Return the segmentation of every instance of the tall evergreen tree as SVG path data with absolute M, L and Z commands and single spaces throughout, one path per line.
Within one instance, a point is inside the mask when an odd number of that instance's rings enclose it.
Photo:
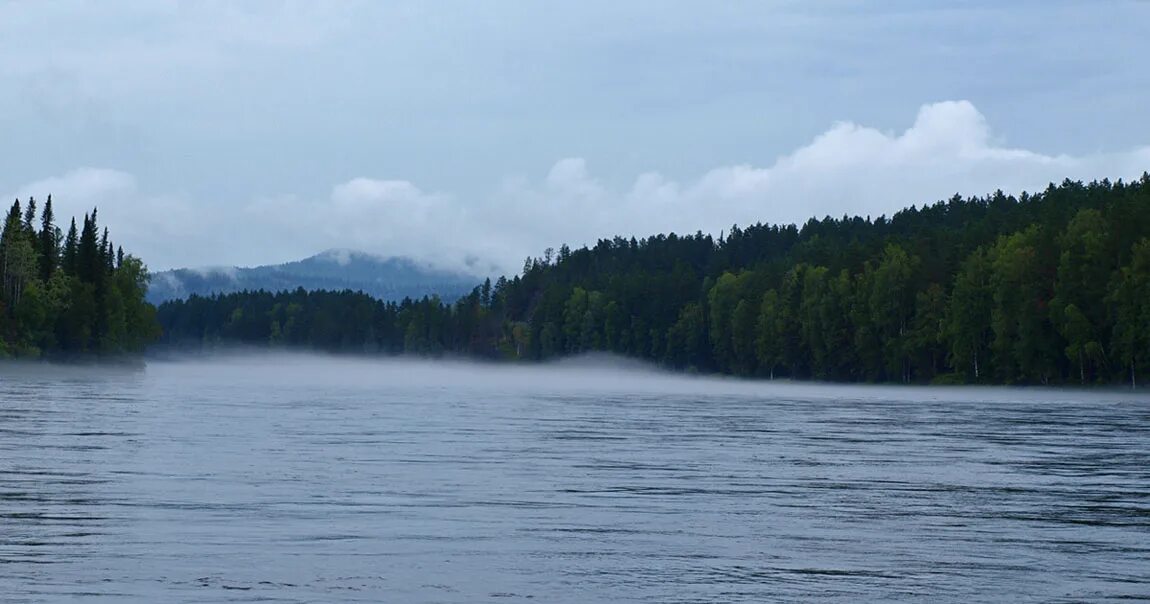
M 109 240 L 109 235 L 108 228 L 104 227 L 99 246 L 100 250 L 101 263 L 104 271 L 110 273 L 114 268 L 114 256 L 112 244 Z
M 41 217 L 40 231 L 38 235 L 38 244 L 40 255 L 40 278 L 46 282 L 52 277 L 60 261 L 59 238 L 59 232 L 54 223 L 54 215 L 52 205 L 52 198 L 50 194 L 46 200 Z
M 28 280 L 36 275 L 38 264 L 36 252 L 25 224 L 25 218 L 21 214 L 21 206 L 18 199 L 11 208 L 6 218 L 3 229 L 0 233 L 0 281 L 2 285 L 3 299 L 7 304 L 10 313 L 19 305 Z
M 32 236 L 35 232 L 34 222 L 36 217 L 37 203 L 33 197 L 29 197 L 23 215 L 23 227 L 26 233 Z
M 68 275 L 75 276 L 79 276 L 79 234 L 74 216 L 71 221 L 69 230 L 65 238 L 62 256 L 62 268 Z
M 85 214 L 80 235 L 77 255 L 78 275 L 81 281 L 85 283 L 95 283 L 102 272 L 103 264 L 98 240 L 96 218 L 96 209 L 91 215 Z
M 40 216 L 39 228 L 34 228 L 35 204 L 32 200 L 22 209 L 18 200 L 9 211 L 0 234 L 0 356 L 62 356 L 80 354 L 108 355 L 140 352 L 144 346 L 158 335 L 154 308 L 144 300 L 147 284 L 147 272 L 142 262 L 120 251 L 114 254 L 107 229 L 97 238 L 96 211 L 85 217 L 83 231 L 79 233 L 73 217 L 62 255 L 60 233 L 54 223 L 54 211 L 49 197 Z

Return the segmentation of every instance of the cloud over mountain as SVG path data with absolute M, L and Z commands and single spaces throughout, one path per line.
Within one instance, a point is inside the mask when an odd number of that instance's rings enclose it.
M 615 235 L 640 236 L 666 232 L 719 232 L 732 224 L 804 222 L 808 217 L 890 214 L 906 206 L 931 202 L 955 194 L 984 194 L 999 188 L 1011 193 L 1039 189 L 1062 179 L 1135 178 L 1150 167 L 1150 145 L 1125 151 L 1087 155 L 1047 155 L 998 142 L 985 117 L 968 101 L 949 101 L 921 106 L 912 124 L 902 132 L 886 132 L 849 122 L 840 122 L 768 166 L 734 165 L 717 167 L 687 181 L 677 181 L 654 171 L 637 175 L 628 187 L 612 187 L 597 179 L 586 160 L 576 157 L 561 159 L 540 179 L 506 178 L 486 194 L 475 197 L 424 189 L 408 180 L 362 176 L 334 185 L 327 196 L 312 198 L 283 194 L 221 204 L 198 205 L 186 196 L 149 191 L 130 174 L 114 170 L 86 168 L 28 184 L 14 193 L 18 197 L 54 195 L 58 214 L 79 213 L 98 203 L 102 222 L 112 224 L 120 242 L 159 268 L 181 265 L 252 264 L 301 256 L 330 247 L 351 248 L 387 255 L 402 255 L 480 274 L 516 270 L 524 258 L 565 242 L 577 246 Z

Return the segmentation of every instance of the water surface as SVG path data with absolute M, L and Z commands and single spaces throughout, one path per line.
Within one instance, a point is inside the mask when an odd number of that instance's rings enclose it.
M 1009 389 L 944 389 L 802 385 L 690 379 L 640 371 L 589 367 L 529 368 L 358 361 L 282 356 L 150 364 L 143 372 L 10 365 L 0 368 L 0 597 L 5 602 L 105 601 L 174 602 L 458 602 L 1067 601 L 1150 599 L 1150 397 L 1128 393 Z

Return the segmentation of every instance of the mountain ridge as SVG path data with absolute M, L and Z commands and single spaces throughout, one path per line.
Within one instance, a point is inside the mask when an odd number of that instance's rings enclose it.
M 480 282 L 480 278 L 466 273 L 437 268 L 404 256 L 381 256 L 346 248 L 332 248 L 303 259 L 284 263 L 244 267 L 231 266 L 171 269 L 152 274 L 146 300 L 157 305 L 169 300 L 186 298 L 193 295 L 227 294 L 246 290 L 291 291 L 301 287 L 306 290 L 347 290 L 360 291 L 385 300 L 397 300 L 436 295 L 446 301 L 452 301 L 469 292 Z

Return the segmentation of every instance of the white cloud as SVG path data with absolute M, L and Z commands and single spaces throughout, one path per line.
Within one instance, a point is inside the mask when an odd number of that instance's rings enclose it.
M 136 188 L 135 178 L 130 174 L 115 170 L 91 168 L 81 168 L 57 177 L 50 177 L 26 185 L 16 192 L 21 198 L 34 194 L 40 194 L 45 190 L 59 199 L 82 199 L 96 201 L 105 201 L 132 194 Z M 41 195 L 42 202 L 47 196 Z
M 123 245 L 125 249 L 143 257 L 146 261 L 177 264 L 196 254 L 188 239 L 211 236 L 212 212 L 180 196 L 168 194 L 150 194 L 142 191 L 133 175 L 117 170 L 97 168 L 80 168 L 59 176 L 46 178 L 23 186 L 7 197 L 25 201 L 30 197 L 35 197 L 41 208 L 48 195 L 52 195 L 54 212 L 58 225 L 66 232 L 70 218 L 74 217 L 79 225 L 83 216 L 98 207 L 98 224 L 108 226 L 113 243 Z
M 256 263 L 289 260 L 330 248 L 356 249 L 384 255 L 403 255 L 445 266 L 485 272 L 492 266 L 513 273 L 527 255 L 538 255 L 547 247 L 590 244 L 599 238 L 701 230 L 715 234 L 735 223 L 801 223 L 810 217 L 890 214 L 904 207 L 945 198 L 955 193 L 984 194 L 1000 188 L 1010 193 L 1039 189 L 1063 179 L 1135 178 L 1150 167 L 1150 147 L 1090 156 L 1046 155 L 1000 144 L 982 114 L 967 101 L 923 105 L 912 126 L 897 134 L 849 123 L 838 123 L 809 143 L 765 167 L 742 165 L 718 167 L 690 181 L 678 182 L 655 172 L 640 174 L 627 189 L 614 190 L 597 180 L 581 157 L 557 161 L 542 180 L 509 179 L 491 193 L 474 198 L 424 190 L 409 181 L 360 177 L 335 185 L 326 198 L 304 199 L 292 195 L 262 198 L 221 210 L 219 204 L 198 204 L 178 195 L 159 195 L 142 191 L 131 175 L 112 170 L 84 169 L 21 187 L 18 196 L 53 194 L 59 208 L 79 212 L 99 203 L 101 222 L 112 226 L 112 237 L 157 266 Z

